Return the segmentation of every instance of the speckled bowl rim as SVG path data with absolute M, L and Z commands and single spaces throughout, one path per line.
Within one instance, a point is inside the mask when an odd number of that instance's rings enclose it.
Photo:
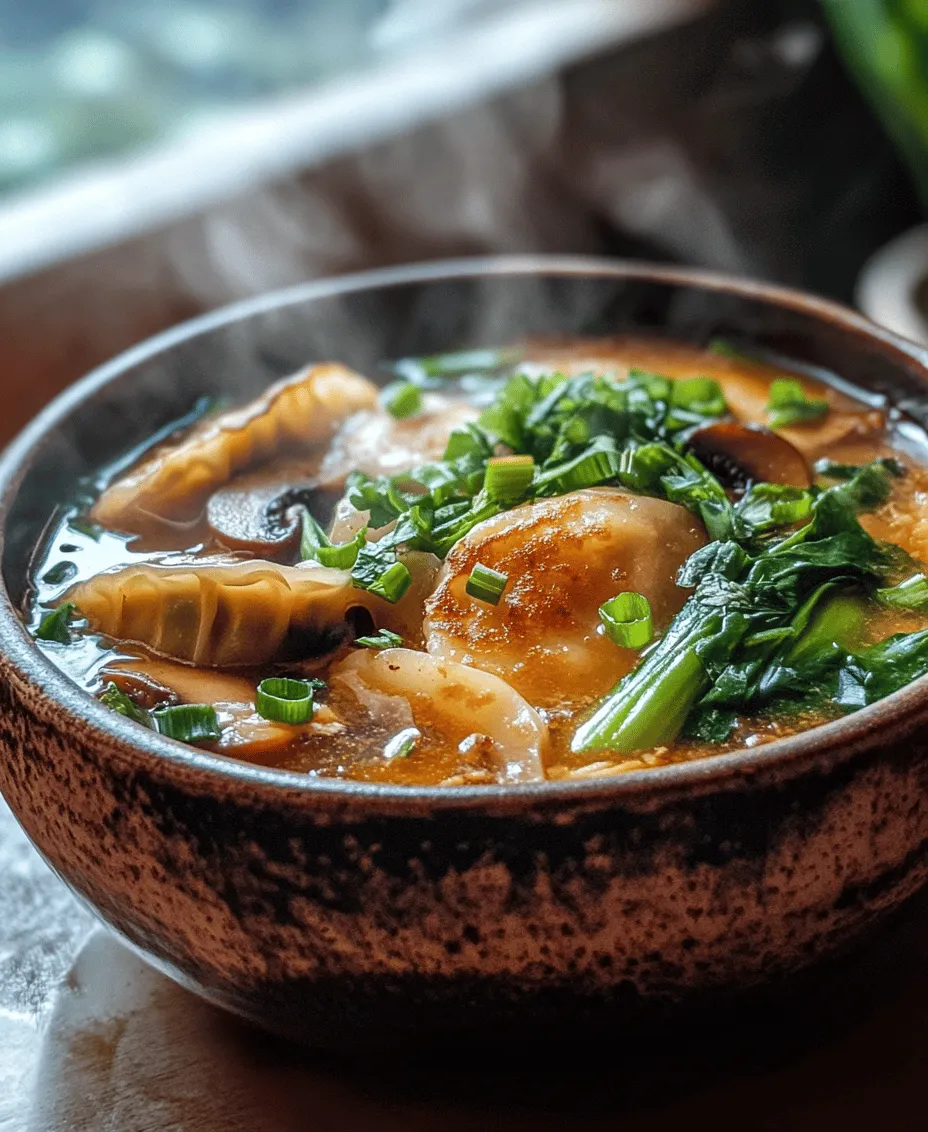
M 627 772 L 617 776 L 517 785 L 454 787 L 417 787 L 310 777 L 235 760 L 169 740 L 110 711 L 69 679 L 37 649 L 23 626 L 4 584 L 0 588 L 0 650 L 18 677 L 41 688 L 43 697 L 58 709 L 61 729 L 77 726 L 86 738 L 119 755 L 153 770 L 150 760 L 157 760 L 163 769 L 228 787 L 233 784 L 330 805 L 339 801 L 395 812 L 478 807 L 520 809 L 542 804 L 597 802 L 697 787 L 701 791 L 776 767 L 827 761 L 879 741 L 880 732 L 907 718 L 928 724 L 928 675 L 874 705 L 841 719 L 756 747 L 657 768 Z M 4 548 L 6 519 L 27 470 L 44 437 L 83 401 L 130 368 L 180 343 L 229 324 L 291 305 L 370 289 L 489 276 L 599 277 L 661 282 L 741 295 L 826 320 L 851 334 L 874 340 L 885 350 L 924 370 L 928 395 L 928 352 L 840 304 L 792 289 L 713 272 L 626 261 L 552 255 L 513 255 L 449 260 L 378 269 L 317 280 L 235 303 L 182 323 L 131 348 L 70 386 L 49 404 L 11 442 L 0 457 L 0 556 Z

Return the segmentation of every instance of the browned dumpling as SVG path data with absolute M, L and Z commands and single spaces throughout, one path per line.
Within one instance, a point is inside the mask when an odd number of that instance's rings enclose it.
M 439 658 L 471 664 L 502 677 L 536 706 L 549 707 L 601 695 L 634 666 L 639 652 L 619 647 L 603 635 L 597 608 L 622 590 L 633 590 L 649 598 L 656 627 L 664 628 L 688 596 L 674 581 L 681 564 L 706 541 L 700 525 L 682 506 L 613 489 L 595 488 L 527 504 L 479 524 L 451 550 L 440 575 L 438 586 L 426 605 L 425 631 L 429 653 Z M 506 574 L 509 580 L 500 602 L 494 606 L 466 594 L 467 580 L 477 562 Z
M 91 511 L 93 519 L 104 527 L 132 534 L 151 536 L 197 519 L 210 494 L 236 474 L 282 453 L 305 450 L 330 440 L 340 424 L 355 412 L 377 405 L 377 389 L 369 380 L 336 363 L 313 366 L 270 387 L 266 393 L 245 407 L 222 414 L 200 426 L 176 446 L 163 448 L 127 475 L 120 478 L 103 491 Z

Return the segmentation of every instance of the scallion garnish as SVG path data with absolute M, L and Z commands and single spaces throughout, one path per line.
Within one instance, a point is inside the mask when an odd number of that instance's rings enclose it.
M 326 567 L 344 570 L 349 570 L 354 566 L 361 548 L 365 545 L 367 527 L 362 527 L 351 540 L 340 544 L 332 544 L 322 527 L 309 512 L 304 509 L 302 519 L 301 558 L 305 561 L 313 560 Z
M 400 381 L 387 386 L 381 393 L 381 402 L 384 408 L 395 418 L 399 420 L 407 418 L 421 411 L 423 403 L 423 398 L 421 388 L 412 382 Z
M 573 459 L 544 472 L 538 478 L 536 484 L 536 494 L 545 496 L 565 494 L 600 484 L 617 477 L 620 469 L 621 459 L 614 445 L 602 440 Z
M 75 605 L 70 602 L 64 602 L 55 609 L 45 614 L 42 618 L 34 634 L 36 639 L 66 644 L 71 643 L 71 636 L 69 628 L 69 622 L 75 611 Z
M 727 411 L 727 406 L 722 388 L 716 380 L 705 376 L 674 380 L 671 389 L 671 402 L 672 406 L 707 417 L 723 416 Z
M 155 729 L 162 735 L 183 742 L 193 743 L 203 741 L 214 741 L 220 739 L 221 733 L 215 708 L 207 704 L 185 704 L 158 708 L 151 712 L 151 716 Z
M 828 400 L 809 397 L 798 380 L 790 378 L 777 378 L 770 384 L 769 398 L 766 410 L 770 427 L 774 429 L 788 427 L 821 418 L 829 409 Z
M 77 574 L 78 570 L 77 566 L 73 562 L 65 560 L 57 563 L 52 567 L 42 576 L 42 580 L 45 584 L 52 585 L 59 585 L 70 580 Z
M 354 566 L 361 548 L 366 544 L 366 527 L 358 531 L 354 539 L 342 544 L 333 544 L 326 547 L 318 547 L 313 557 L 323 566 L 343 570 L 349 570 Z
M 267 720 L 293 725 L 304 724 L 312 719 L 314 710 L 313 687 L 309 682 L 297 679 L 278 677 L 272 677 L 262 680 L 256 691 L 256 706 L 258 714 Z
M 403 638 L 399 635 L 387 629 L 379 629 L 376 635 L 363 636 L 356 638 L 354 644 L 357 645 L 375 649 L 383 649 L 403 646 Z
M 508 583 L 508 575 L 478 563 L 474 566 L 465 586 L 466 593 L 471 596 L 488 604 L 497 605 Z
M 624 591 L 599 607 L 599 615 L 606 634 L 615 644 L 625 648 L 640 649 L 650 642 L 653 636 L 651 610 L 648 599 L 639 593 L 631 591 Z
M 150 713 L 137 705 L 127 694 L 120 690 L 114 682 L 109 682 L 107 686 L 99 696 L 100 702 L 115 712 L 150 728 L 152 725 Z
M 315 559 L 318 549 L 331 547 L 331 543 L 322 527 L 309 512 L 305 507 L 302 511 L 302 530 L 300 552 L 302 560 Z
M 422 734 L 415 728 L 406 728 L 393 737 L 385 744 L 383 754 L 388 759 L 407 757 L 413 750 Z
M 382 597 L 392 604 L 397 602 L 405 594 L 412 582 L 411 574 L 405 564 L 396 561 L 374 582 L 366 588 L 371 592 Z
M 493 457 L 487 461 L 484 488 L 489 497 L 505 505 L 509 505 L 522 499 L 532 483 L 535 467 L 533 458 L 528 455 L 513 455 L 515 456 Z

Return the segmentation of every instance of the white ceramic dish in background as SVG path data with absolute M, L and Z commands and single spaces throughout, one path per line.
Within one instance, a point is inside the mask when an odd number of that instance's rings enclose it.
M 880 249 L 867 261 L 857 281 L 855 299 L 858 306 L 873 321 L 895 332 L 918 342 L 928 344 L 928 223 L 908 230 Z

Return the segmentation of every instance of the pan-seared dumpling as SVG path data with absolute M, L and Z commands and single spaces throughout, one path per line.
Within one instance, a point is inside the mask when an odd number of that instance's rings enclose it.
M 128 566 L 102 573 L 73 587 L 65 596 L 87 620 L 91 630 L 116 639 L 141 644 L 157 653 L 200 666 L 225 667 L 263 664 L 294 648 L 302 655 L 322 653 L 335 646 L 344 636 L 348 611 L 355 607 L 386 608 L 384 600 L 352 586 L 349 572 L 314 565 L 290 567 L 258 560 L 227 563 L 179 557 L 154 563 Z
M 591 699 L 605 692 L 635 665 L 639 652 L 617 646 L 603 634 L 597 609 L 622 590 L 642 593 L 651 604 L 655 628 L 663 629 L 683 604 L 688 593 L 674 583 L 681 564 L 706 541 L 700 523 L 682 506 L 609 488 L 593 488 L 524 505 L 477 525 L 449 552 L 435 590 L 427 602 L 424 628 L 429 652 L 440 659 L 474 665 L 505 679 L 533 705 L 550 708 Z M 468 578 L 477 563 L 507 574 L 508 584 L 497 606 L 479 600 L 465 592 Z
M 504 782 L 524 782 L 544 780 L 544 763 L 548 743 L 547 726 L 541 718 L 511 686 L 488 672 L 439 659 L 422 652 L 401 648 L 357 651 L 332 668 L 329 682 L 346 685 L 374 717 L 388 709 L 391 699 L 407 702 L 412 715 L 412 736 L 418 735 L 413 757 L 443 757 L 450 775 L 460 771 L 462 766 L 477 766 L 492 780 Z
M 105 528 L 148 536 L 197 519 L 210 494 L 236 474 L 282 453 L 301 451 L 329 440 L 340 424 L 356 411 L 376 406 L 377 389 L 370 381 L 339 364 L 320 364 L 275 384 L 249 405 L 223 413 L 208 421 L 175 446 L 159 449 L 152 457 L 105 489 L 91 511 L 92 518 Z

